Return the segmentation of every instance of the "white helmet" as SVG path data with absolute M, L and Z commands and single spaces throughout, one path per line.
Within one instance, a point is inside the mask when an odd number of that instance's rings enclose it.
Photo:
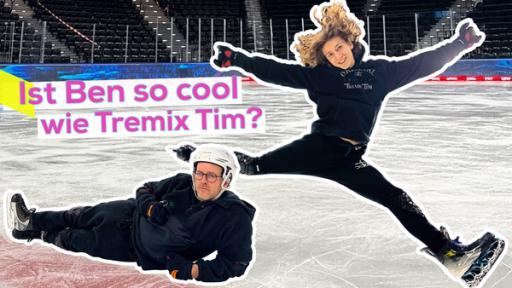
M 239 171 L 238 161 L 232 152 L 222 146 L 213 144 L 204 144 L 206 145 L 201 145 L 198 149 L 194 151 L 191 158 L 193 167 L 194 170 L 198 162 L 206 162 L 210 163 L 215 164 L 221 167 L 223 171 L 222 174 L 223 181 L 221 185 L 221 192 L 217 198 L 224 192 L 225 188 L 225 183 L 232 181 L 234 177 Z

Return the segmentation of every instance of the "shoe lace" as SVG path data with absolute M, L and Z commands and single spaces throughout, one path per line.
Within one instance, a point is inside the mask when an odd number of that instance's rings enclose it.
M 28 219 L 36 210 L 35 208 L 28 209 L 25 204 L 22 198 L 17 204 L 16 207 L 16 209 L 18 209 L 20 213 L 25 219 L 22 220 L 24 220 Z
M 446 247 L 442 253 L 443 256 L 449 258 L 453 258 L 458 257 L 463 255 L 466 249 L 466 246 L 459 240 L 459 236 L 453 239 L 451 239 L 450 235 L 445 227 L 441 226 L 440 230 L 448 241 Z

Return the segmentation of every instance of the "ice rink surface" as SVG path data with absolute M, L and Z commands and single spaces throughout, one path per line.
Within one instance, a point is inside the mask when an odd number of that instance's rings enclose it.
M 444 224 L 464 240 L 471 240 L 487 229 L 512 239 L 511 211 L 512 200 L 512 84 L 421 84 L 389 98 L 365 158 L 379 167 L 393 183 L 409 192 L 436 225 Z M 422 245 L 410 237 L 385 210 L 369 203 L 336 184 L 312 178 L 275 176 L 256 177 L 240 176 L 234 187 L 240 196 L 257 205 L 255 244 L 256 257 L 245 279 L 228 283 L 225 287 L 253 288 L 312 287 L 394 287 L 460 287 L 429 259 L 417 252 Z M 163 177 L 179 169 L 188 169 L 187 165 L 167 155 L 164 146 L 187 141 L 198 143 L 219 143 L 246 150 L 255 154 L 286 143 L 308 131 L 314 112 L 300 91 L 292 92 L 263 87 L 256 84 L 244 84 L 244 105 L 254 104 L 266 109 L 268 130 L 265 134 L 213 136 L 153 137 L 116 139 L 42 140 L 37 138 L 36 121 L 14 112 L 0 112 L 0 193 L 10 189 L 22 190 L 28 198 L 28 202 L 41 208 L 63 207 L 78 203 L 90 203 L 113 197 L 131 197 L 137 184 L 149 178 Z M 145 275 L 133 267 L 101 263 L 82 256 L 70 256 L 38 243 L 27 245 L 11 242 L 3 228 L 0 238 L 0 287 L 204 287 L 198 283 L 185 285 L 172 283 L 163 275 Z M 512 288 L 512 252 L 508 252 L 484 287 Z M 1 219 L 4 224 L 4 207 L 2 202 Z

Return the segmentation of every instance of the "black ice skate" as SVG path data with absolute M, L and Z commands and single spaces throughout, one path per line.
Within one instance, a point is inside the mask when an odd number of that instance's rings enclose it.
M 477 287 L 484 280 L 486 276 L 491 274 L 493 270 L 495 264 L 497 264 L 498 260 L 505 249 L 505 241 L 497 237 L 490 233 L 493 237 L 481 245 L 480 252 L 479 256 L 477 258 L 467 270 L 461 278 L 462 280 L 466 282 L 469 287 Z
M 467 287 L 476 287 L 480 285 L 486 276 L 491 274 L 491 271 L 505 248 L 505 241 L 496 237 L 493 233 L 486 232 L 483 236 L 468 245 L 464 245 L 459 241 L 459 237 L 449 241 L 441 250 L 438 254 L 434 253 L 427 248 L 422 249 L 427 253 L 436 258 L 445 266 L 447 271 L 456 279 L 461 279 Z M 446 235 L 447 239 L 451 239 L 448 234 L 447 230 L 441 226 L 441 231 Z
M 45 241 L 46 233 L 45 231 L 27 230 L 22 231 L 14 229 L 12 233 L 13 238 L 20 240 L 27 240 L 28 243 L 34 239 L 39 239 Z
M 249 175 L 253 175 L 260 174 L 261 172 L 258 158 L 254 157 L 252 157 L 241 152 L 236 151 L 234 152 L 236 156 L 240 166 L 240 173 L 242 174 Z
M 11 197 L 9 206 L 8 215 L 8 219 L 9 225 L 11 229 L 15 229 L 19 231 L 31 230 L 31 222 L 30 224 L 31 217 L 35 210 L 34 208 L 28 209 L 25 204 L 24 200 L 21 194 L 17 193 Z

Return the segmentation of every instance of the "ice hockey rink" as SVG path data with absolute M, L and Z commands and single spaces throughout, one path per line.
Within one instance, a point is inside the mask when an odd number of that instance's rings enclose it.
M 366 159 L 380 168 L 392 182 L 409 192 L 435 224 L 448 226 L 452 233 L 467 241 L 481 235 L 484 230 L 491 230 L 511 240 L 512 172 L 512 84 L 445 84 L 429 83 L 416 86 L 389 98 L 373 137 Z M 447 276 L 434 262 L 418 252 L 422 245 L 407 234 L 384 209 L 371 204 L 336 184 L 314 178 L 271 176 L 239 176 L 234 191 L 258 207 L 255 223 L 255 260 L 243 279 L 230 282 L 224 287 L 255 288 L 391 287 L 462 287 Z M 4 192 L 10 189 L 23 191 L 31 204 L 40 208 L 65 207 L 74 204 L 95 202 L 113 197 L 131 197 L 138 183 L 148 178 L 163 177 L 188 166 L 165 153 L 164 146 L 185 141 L 198 143 L 218 143 L 256 153 L 284 144 L 308 131 L 314 112 L 300 91 L 293 92 L 264 87 L 254 83 L 244 83 L 244 104 L 255 104 L 266 109 L 266 134 L 171 137 L 151 137 L 41 140 L 37 138 L 36 121 L 11 111 L 0 111 L 0 191 L 2 195 L 1 221 L 4 226 Z M 103 263 L 81 256 L 66 255 L 34 241 L 29 245 L 12 242 L 3 228 L 0 239 L 0 287 L 207 287 L 198 283 L 187 284 L 173 283 L 163 274 L 151 275 L 143 274 L 134 267 Z M 509 248 L 500 264 L 483 287 L 512 288 L 512 253 Z

